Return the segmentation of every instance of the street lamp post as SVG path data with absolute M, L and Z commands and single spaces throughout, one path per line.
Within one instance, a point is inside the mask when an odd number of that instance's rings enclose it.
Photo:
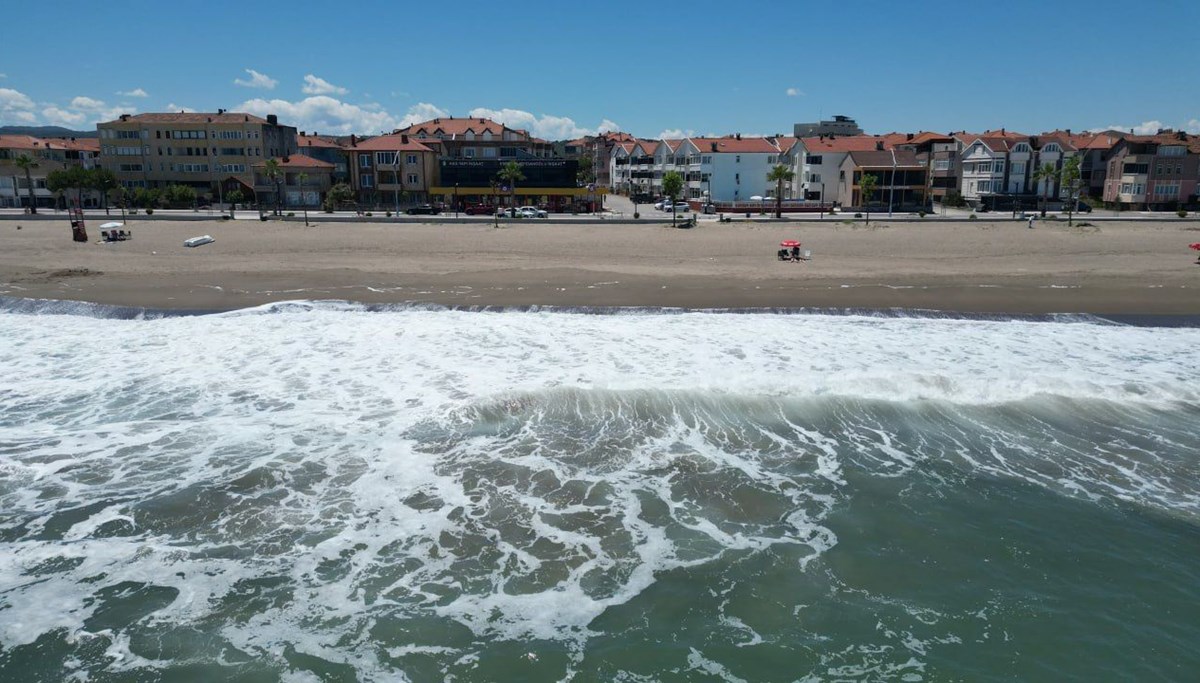
M 891 178 L 889 192 L 889 210 L 888 214 L 890 219 L 892 216 L 894 198 L 894 194 L 895 184 L 894 186 L 896 168 L 897 162 L 896 163 L 895 148 L 891 149 L 892 161 L 892 165 Z
M 305 226 L 309 228 L 309 224 L 307 216 L 307 199 L 305 189 L 305 182 L 307 179 L 307 173 L 301 172 L 298 177 L 300 183 L 301 195 L 301 199 L 304 215 Z
M 458 192 L 459 184 L 458 182 L 455 182 L 454 189 L 454 204 L 455 218 L 458 219 L 459 207 Z

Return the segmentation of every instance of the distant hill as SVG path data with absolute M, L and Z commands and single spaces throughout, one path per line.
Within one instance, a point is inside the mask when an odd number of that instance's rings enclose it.
M 16 126 L 10 125 L 0 127 L 0 134 L 7 135 L 25 135 L 43 138 L 93 138 L 98 137 L 98 131 L 94 130 L 84 131 L 77 131 L 58 126 Z

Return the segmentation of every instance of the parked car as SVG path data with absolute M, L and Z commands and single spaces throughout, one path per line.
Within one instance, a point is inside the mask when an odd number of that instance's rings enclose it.
M 548 218 L 548 213 L 544 210 L 531 206 L 524 206 L 517 209 L 523 218 Z
M 476 204 L 472 205 L 468 205 L 464 211 L 467 215 L 490 215 L 495 211 L 493 206 L 482 204 Z
M 670 199 L 660 199 L 654 203 L 654 208 L 661 211 L 669 210 L 670 203 Z
M 685 202 L 678 202 L 674 204 L 674 212 L 677 213 L 687 212 L 690 211 L 690 205 Z M 672 211 L 672 207 L 668 201 L 668 203 L 663 210 L 668 211 Z
M 511 207 L 504 207 L 497 210 L 496 215 L 499 217 L 515 217 L 518 213 L 518 209 Z
M 429 204 L 424 204 L 411 207 L 405 212 L 409 215 L 436 215 L 440 213 L 442 209 Z

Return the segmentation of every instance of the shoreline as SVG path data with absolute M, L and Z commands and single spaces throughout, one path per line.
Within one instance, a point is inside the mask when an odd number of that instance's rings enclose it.
M 958 223 L 846 225 L 785 224 L 701 227 L 686 231 L 654 226 L 579 226 L 548 222 L 514 224 L 498 230 L 485 226 L 368 223 L 307 228 L 287 224 L 166 222 L 135 226 L 135 239 L 115 244 L 71 244 L 67 227 L 43 222 L 0 232 L 0 297 L 73 301 L 164 311 L 228 311 L 288 300 L 329 300 L 376 304 L 429 304 L 463 309 L 541 307 L 564 309 L 793 310 L 898 310 L 1009 316 L 1088 314 L 1106 316 L 1200 316 L 1200 268 L 1185 250 L 1196 239 L 1195 228 L 1166 221 L 1068 229 L 1065 225 L 1032 230 L 1016 225 Z M 774 259 L 779 239 L 797 237 L 814 252 L 811 262 L 789 263 Z M 182 248 L 182 239 L 207 232 L 217 238 L 215 243 L 194 249 Z

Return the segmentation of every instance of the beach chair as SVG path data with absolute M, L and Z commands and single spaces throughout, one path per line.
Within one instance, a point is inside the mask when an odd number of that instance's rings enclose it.
M 106 229 L 101 231 L 102 240 L 105 241 L 109 241 L 109 233 Z
M 119 240 L 127 240 L 132 238 L 131 230 L 128 232 L 124 230 L 119 230 Z

